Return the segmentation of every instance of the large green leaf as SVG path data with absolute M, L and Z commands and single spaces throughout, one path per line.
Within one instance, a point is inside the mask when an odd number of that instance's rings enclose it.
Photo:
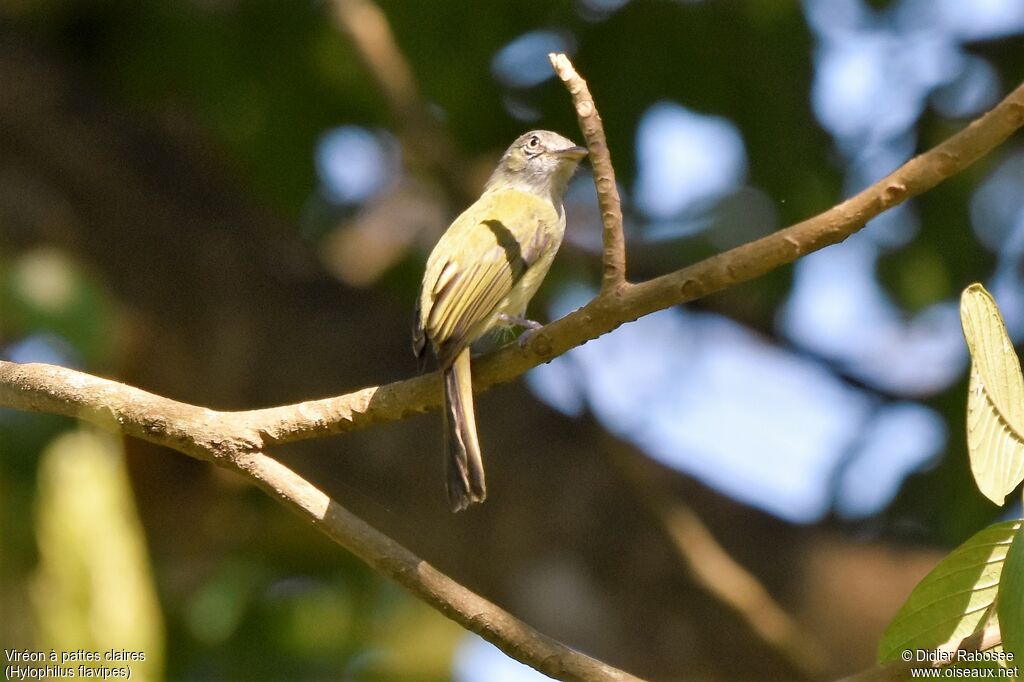
M 999 590 L 997 608 L 1003 645 L 1005 650 L 1013 653 L 1015 662 L 1024 660 L 1024 527 L 1019 527 L 1016 533 L 1011 547 L 1006 555 L 1003 574 Z
M 1004 560 L 1021 522 L 1013 521 L 991 526 L 977 533 L 940 562 L 915 588 L 886 630 L 879 645 L 878 658 L 880 663 L 901 660 L 901 653 L 907 650 L 929 650 L 957 643 L 984 625 L 997 594 Z
M 964 334 L 972 360 L 967 410 L 967 440 L 972 471 L 978 486 L 983 494 L 997 504 L 1002 505 L 1006 495 L 1024 479 L 1024 379 L 1019 362 L 998 309 L 990 294 L 979 284 L 972 284 L 962 294 L 960 311 Z

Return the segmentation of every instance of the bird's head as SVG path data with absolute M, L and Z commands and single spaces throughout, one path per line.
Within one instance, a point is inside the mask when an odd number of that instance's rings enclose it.
M 535 130 L 522 135 L 507 149 L 487 184 L 487 190 L 513 188 L 548 196 L 557 204 L 561 201 L 569 181 L 587 150 L 555 132 L 543 130 Z

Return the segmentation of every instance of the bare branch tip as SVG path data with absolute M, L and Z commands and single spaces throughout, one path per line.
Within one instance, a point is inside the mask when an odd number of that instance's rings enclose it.
M 579 77 L 567 55 L 561 52 L 557 53 L 553 52 L 548 54 L 548 58 L 554 70 L 560 79 L 566 82 Z

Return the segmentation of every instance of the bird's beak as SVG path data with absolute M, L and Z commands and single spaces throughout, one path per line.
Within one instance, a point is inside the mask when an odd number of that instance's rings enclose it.
M 588 154 L 588 150 L 584 147 L 580 146 L 574 146 L 565 149 L 559 150 L 556 153 L 559 158 L 568 159 L 575 161 L 579 161 Z

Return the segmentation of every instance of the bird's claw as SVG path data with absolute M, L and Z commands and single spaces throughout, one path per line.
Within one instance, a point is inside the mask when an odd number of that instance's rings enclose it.
M 535 321 L 524 318 L 503 313 L 498 316 L 498 321 L 505 326 L 517 326 L 525 328 L 525 331 L 519 335 L 517 342 L 520 349 L 524 350 L 531 339 L 537 331 L 541 329 L 543 325 Z
M 503 313 L 498 316 L 498 321 L 505 326 L 519 326 L 531 331 L 535 331 L 543 327 L 543 325 L 535 321 L 521 317 Z
M 528 328 L 517 338 L 517 344 L 520 350 L 525 350 L 529 342 L 541 327 L 543 325 L 537 325 L 537 327 Z

